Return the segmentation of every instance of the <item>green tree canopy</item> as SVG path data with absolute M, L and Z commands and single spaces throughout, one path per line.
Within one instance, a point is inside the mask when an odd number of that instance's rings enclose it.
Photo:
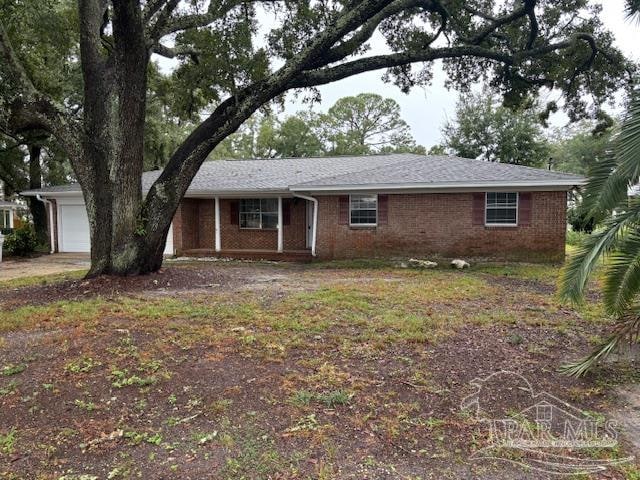
M 401 118 L 400 107 L 395 100 L 372 93 L 363 93 L 356 96 L 340 98 L 322 118 L 323 128 L 327 139 L 330 145 L 330 152 L 334 154 L 366 154 L 384 152 L 419 152 L 424 153 L 424 148 L 417 146 L 411 132 L 409 125 Z
M 616 129 L 616 123 L 607 115 L 602 121 L 595 123 L 591 121 L 580 121 L 569 126 L 556 129 L 550 140 L 550 154 L 552 167 L 556 170 L 566 172 L 585 175 L 589 174 L 590 170 L 605 156 L 610 144 L 611 139 Z
M 223 141 L 213 152 L 213 158 L 248 158 L 303 157 L 331 155 L 353 155 L 398 152 L 408 152 L 425 153 L 424 148 L 416 144 L 411 134 L 408 124 L 401 118 L 399 105 L 395 100 L 372 94 L 361 94 L 357 96 L 340 98 L 325 114 L 318 114 L 311 110 L 298 112 L 280 120 L 269 114 L 260 113 L 253 116 L 235 133 Z
M 540 121 L 539 112 L 531 109 L 513 109 L 502 105 L 498 98 L 487 90 L 482 93 L 463 95 L 457 103 L 455 119 L 446 123 L 443 129 L 443 144 L 450 153 L 463 157 L 481 159 L 486 161 L 519 164 L 533 166 L 543 166 L 549 159 L 550 149 Z

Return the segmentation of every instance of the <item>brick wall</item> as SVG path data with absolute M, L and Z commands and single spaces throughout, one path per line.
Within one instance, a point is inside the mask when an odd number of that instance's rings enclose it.
M 374 228 L 351 227 L 339 224 L 339 196 L 318 196 L 319 202 L 317 253 L 320 258 L 339 258 L 370 257 L 392 255 L 419 255 L 440 254 L 446 256 L 484 256 L 497 258 L 555 260 L 560 259 L 564 256 L 566 225 L 566 192 L 532 192 L 531 221 L 529 226 L 507 227 L 486 227 L 482 225 L 472 225 L 472 193 L 412 194 L 388 195 L 388 223 Z
M 181 252 L 185 250 L 205 247 L 200 247 L 199 236 L 199 222 L 200 204 L 203 200 L 191 199 L 183 199 L 180 206 L 175 214 L 173 222 L 174 226 L 173 230 L 174 236 L 174 248 L 177 252 Z
M 472 224 L 472 193 L 402 194 L 388 196 L 388 223 L 372 228 L 353 227 L 339 224 L 339 196 L 318 196 L 319 204 L 317 250 L 318 257 L 324 259 L 386 256 L 393 255 L 404 256 L 438 254 L 446 256 L 482 256 L 507 259 L 558 260 L 564 256 L 566 225 L 566 192 L 531 192 L 531 220 L 529 226 L 507 227 L 488 227 Z M 174 218 L 174 246 L 178 253 L 190 249 L 215 249 L 214 216 L 214 199 L 184 199 Z M 231 221 L 231 200 L 220 199 L 222 250 L 277 250 L 277 230 L 243 230 Z M 303 250 L 306 246 L 306 202 L 301 199 L 290 199 L 290 224 L 284 226 L 284 250 Z

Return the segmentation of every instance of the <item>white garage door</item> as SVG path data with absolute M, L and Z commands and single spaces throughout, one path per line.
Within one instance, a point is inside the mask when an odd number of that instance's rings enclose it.
M 90 241 L 89 226 L 85 205 L 60 205 L 59 212 L 60 237 L 59 248 L 59 252 L 90 252 Z M 164 253 L 167 255 L 173 255 L 173 229 L 171 224 L 168 234 Z
M 59 209 L 60 221 L 60 239 L 59 250 L 62 252 L 90 252 L 90 237 L 88 220 L 86 210 L 84 205 L 61 205 Z

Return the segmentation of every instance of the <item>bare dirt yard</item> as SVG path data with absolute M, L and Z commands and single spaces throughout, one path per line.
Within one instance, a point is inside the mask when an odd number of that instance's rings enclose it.
M 557 374 L 558 366 L 587 352 L 609 327 L 595 293 L 580 308 L 560 304 L 555 297 L 556 265 L 473 265 L 470 270 L 407 270 L 388 263 L 354 262 L 303 265 L 226 262 L 171 262 L 159 273 L 141 278 L 81 280 L 81 271 L 51 277 L 0 282 L 0 478 L 87 479 L 512 479 L 551 478 L 549 458 L 580 458 L 580 465 L 594 465 L 592 473 L 569 478 L 640 479 L 638 460 L 621 461 L 638 453 L 634 444 L 638 411 L 634 389 L 640 375 L 634 364 L 609 365 L 580 380 Z M 493 452 L 492 458 L 479 459 L 476 453 L 493 442 L 482 414 L 517 419 L 533 400 L 533 390 L 564 401 L 563 408 L 605 427 L 611 417 L 627 421 L 616 442 L 607 448 L 584 448 L 577 452 L 564 447 L 538 462 L 521 450 Z M 495 387 L 472 395 L 479 387 L 470 382 L 503 370 L 509 371 Z M 481 416 L 473 409 L 481 404 Z

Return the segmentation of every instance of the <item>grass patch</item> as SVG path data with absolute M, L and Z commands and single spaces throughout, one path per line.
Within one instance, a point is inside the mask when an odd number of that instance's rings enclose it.
M 63 281 L 76 280 L 83 278 L 89 270 L 85 269 L 55 274 L 32 276 L 0 281 L 0 288 L 7 289 L 12 289 L 19 288 L 42 285 L 48 285 L 63 282 Z
M 12 454 L 15 450 L 15 444 L 17 440 L 17 429 L 13 428 L 4 434 L 0 434 L 0 453 L 7 454 Z
M 329 408 L 333 408 L 340 405 L 345 405 L 350 402 L 354 395 L 352 392 L 340 389 L 336 390 L 323 392 L 313 392 L 306 390 L 300 390 L 295 393 L 292 398 L 292 403 L 298 406 L 305 406 L 315 402 L 319 403 Z
M 149 376 L 141 377 L 135 374 L 130 375 L 128 369 L 120 370 L 115 369 L 111 371 L 112 385 L 116 388 L 123 388 L 129 386 L 134 386 L 143 387 L 155 384 L 158 379 L 154 376 Z
M 497 276 L 500 276 L 538 281 L 544 283 L 556 285 L 560 269 L 558 265 L 550 264 L 529 264 L 523 263 L 519 264 L 509 263 L 491 263 L 489 264 L 481 264 L 475 267 L 475 271 L 481 272 Z
M 86 373 L 90 371 L 94 368 L 103 365 L 99 361 L 91 357 L 82 357 L 70 362 L 65 365 L 65 371 L 72 373 Z
M 390 259 L 348 259 L 344 260 L 338 260 L 315 262 L 311 263 L 310 267 L 314 269 L 364 269 L 369 270 L 392 269 L 397 268 L 398 262 Z
M 1 369 L 0 370 L 0 374 L 3 376 L 10 376 L 18 374 L 22 372 L 26 369 L 26 364 L 18 364 L 16 365 L 12 364 L 8 364 L 10 365 L 6 365 Z

